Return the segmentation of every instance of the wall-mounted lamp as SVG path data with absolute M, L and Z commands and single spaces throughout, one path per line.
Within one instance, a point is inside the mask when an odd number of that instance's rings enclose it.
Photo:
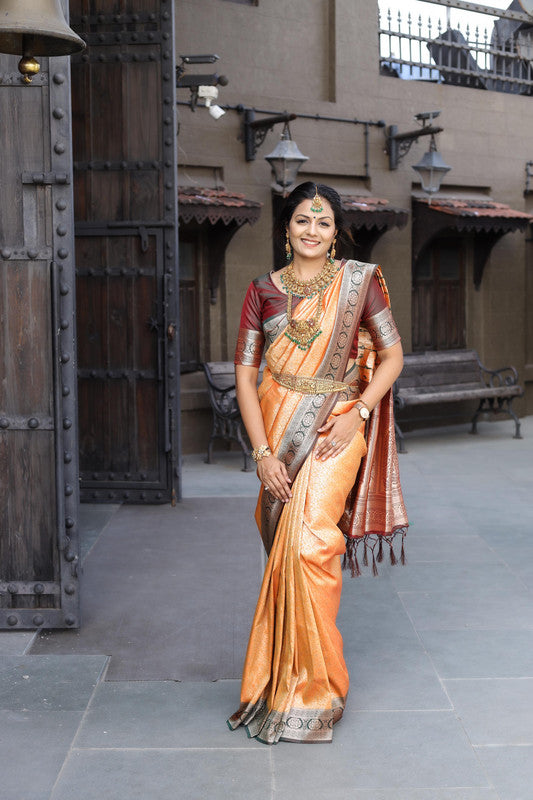
M 308 157 L 303 155 L 299 149 L 296 143 L 292 140 L 288 120 L 285 124 L 280 140 L 272 152 L 264 157 L 270 164 L 274 173 L 276 183 L 285 191 L 287 188 L 295 183 L 298 172 L 303 163 L 307 161 Z
M 387 138 L 386 149 L 389 156 L 389 170 L 395 170 L 404 156 L 408 153 L 413 143 L 423 136 L 427 135 L 431 136 L 429 148 L 419 163 L 413 166 L 420 176 L 423 190 L 430 194 L 437 192 L 445 175 L 452 168 L 445 163 L 436 146 L 435 135 L 443 130 L 443 128 L 432 124 L 434 119 L 440 115 L 440 111 L 418 113 L 415 117 L 422 124 L 421 128 L 403 133 L 399 133 L 397 126 L 392 125 L 387 128 L 386 134 Z
M 26 84 L 30 84 L 34 75 L 40 71 L 40 65 L 34 56 L 64 56 L 83 50 L 86 46 L 84 42 L 67 24 L 62 11 L 61 0 L 0 0 L 0 52 L 15 55 L 22 55 L 18 67 Z
M 204 55 L 180 55 L 181 63 L 176 66 L 176 88 L 188 88 L 190 92 L 190 109 L 195 112 L 199 97 L 203 99 L 212 117 L 217 119 L 225 113 L 220 106 L 212 105 L 212 101 L 218 97 L 217 85 L 226 86 L 229 82 L 227 77 L 218 73 L 189 75 L 185 73 L 187 65 L 196 64 L 215 63 L 220 57 L 215 54 L 208 54 Z
M 445 163 L 441 155 L 437 150 L 434 133 L 431 137 L 429 149 L 418 163 L 412 167 L 415 171 L 419 174 L 423 191 L 431 195 L 438 191 L 446 173 L 450 171 L 451 167 Z

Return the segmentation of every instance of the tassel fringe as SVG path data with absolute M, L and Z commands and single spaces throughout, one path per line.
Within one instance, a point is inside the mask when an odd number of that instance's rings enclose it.
M 377 564 L 383 562 L 384 558 L 383 547 L 385 542 L 389 547 L 390 564 L 394 566 L 398 564 L 398 559 L 394 551 L 394 545 L 396 537 L 401 536 L 401 550 L 399 561 L 402 565 L 406 564 L 404 541 L 407 529 L 401 528 L 389 534 L 370 533 L 358 538 L 346 537 L 346 550 L 342 564 L 343 569 L 349 569 L 353 578 L 361 575 L 361 570 L 358 558 L 358 549 L 362 547 L 363 555 L 362 565 L 368 568 L 370 561 L 369 550 L 372 556 L 372 572 L 374 576 L 379 576 Z
M 381 563 L 383 560 L 383 537 L 380 537 L 379 542 L 379 547 L 377 559 L 378 563 Z

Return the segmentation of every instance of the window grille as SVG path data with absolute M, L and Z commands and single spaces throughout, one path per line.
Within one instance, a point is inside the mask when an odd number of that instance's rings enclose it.
M 533 24 L 517 18 L 527 16 L 520 14 L 503 15 L 494 21 L 479 13 L 474 16 L 480 18 L 479 24 L 462 24 L 458 16 L 451 23 L 450 6 L 447 7 L 447 19 L 435 18 L 430 15 L 392 10 L 381 5 L 379 20 L 380 74 L 402 79 L 421 80 L 487 90 L 529 95 L 533 93 Z

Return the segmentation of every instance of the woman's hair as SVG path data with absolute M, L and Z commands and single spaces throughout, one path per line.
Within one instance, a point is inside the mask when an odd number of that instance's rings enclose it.
M 286 239 L 286 230 L 295 211 L 302 201 L 314 198 L 316 193 L 330 204 L 334 216 L 335 226 L 337 230 L 337 241 L 341 240 L 353 242 L 350 232 L 346 228 L 341 198 L 335 189 L 323 184 L 316 184 L 308 180 L 295 187 L 286 199 L 274 228 L 274 234 L 276 249 L 280 252 L 284 251 Z

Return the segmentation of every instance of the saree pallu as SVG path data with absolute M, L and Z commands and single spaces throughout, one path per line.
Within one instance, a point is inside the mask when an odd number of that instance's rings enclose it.
M 341 393 L 304 395 L 278 384 L 271 373 L 344 380 L 352 338 L 358 326 L 361 310 L 373 269 L 349 261 L 325 292 L 321 333 L 309 350 L 301 351 L 284 333 L 283 323 L 268 350 L 259 396 L 268 441 L 273 453 L 285 462 L 292 481 L 292 499 L 284 505 L 262 488 L 255 516 L 269 557 L 251 630 L 243 673 L 240 708 L 227 722 L 232 730 L 244 724 L 250 736 L 269 744 L 279 741 L 312 742 L 331 741 L 333 724 L 342 716 L 350 683 L 343 655 L 342 638 L 336 626 L 342 583 L 341 556 L 345 551 L 344 536 L 337 524 L 346 516 L 346 509 L 362 459 L 367 455 L 363 424 L 348 447 L 336 457 L 318 461 L 313 454 L 321 435 L 315 431 L 332 415 L 345 413 L 353 407 L 367 374 L 358 367 L 345 376 L 351 383 Z M 316 309 L 317 297 L 301 301 L 293 317 L 308 320 Z

